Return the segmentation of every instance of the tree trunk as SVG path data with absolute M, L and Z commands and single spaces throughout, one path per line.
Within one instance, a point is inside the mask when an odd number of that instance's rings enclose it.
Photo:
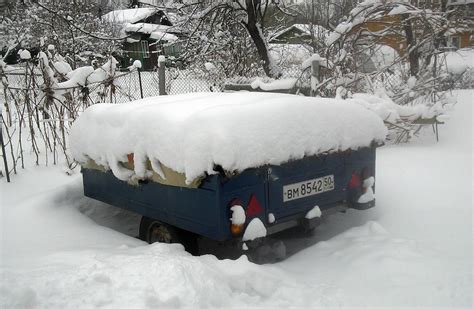
M 416 47 L 416 39 L 414 35 L 412 25 L 408 14 L 401 14 L 401 18 L 407 42 L 407 49 L 410 66 L 410 72 L 413 77 L 418 75 L 419 68 L 418 57 L 419 59 L 418 51 Z
M 263 36 L 263 30 L 258 20 L 257 11 L 259 8 L 259 1 L 251 0 L 247 0 L 246 3 L 247 7 L 246 7 L 248 19 L 247 22 L 243 22 L 243 24 L 247 30 L 257 49 L 259 56 L 262 61 L 262 65 L 266 75 L 274 78 L 279 77 L 279 70 L 275 67 L 270 58 L 269 51 L 264 37 Z

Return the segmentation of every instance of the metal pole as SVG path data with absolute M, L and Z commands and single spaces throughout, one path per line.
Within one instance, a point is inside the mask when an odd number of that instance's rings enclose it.
M 142 100 L 144 96 L 143 95 L 142 79 L 141 78 L 141 69 L 139 68 L 137 68 L 139 80 L 140 93 Z
M 316 95 L 317 85 L 319 84 L 320 78 L 320 69 L 319 60 L 312 60 L 311 65 L 311 95 L 314 96 Z
M 3 158 L 4 164 L 7 180 L 7 182 L 10 182 L 10 179 L 8 165 L 5 148 L 3 136 L 3 117 L 2 115 L 0 122 L 0 143 L 1 145 Z

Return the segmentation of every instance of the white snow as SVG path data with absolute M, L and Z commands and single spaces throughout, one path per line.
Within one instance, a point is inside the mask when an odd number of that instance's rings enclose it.
M 415 76 L 410 76 L 410 77 L 407 81 L 407 85 L 411 90 L 416 84 L 417 80 Z
M 20 58 L 24 60 L 28 60 L 31 59 L 31 55 L 29 51 L 25 49 L 25 50 L 20 51 L 19 56 L 20 54 Z
M 72 71 L 72 69 L 70 65 L 67 62 L 63 61 L 57 61 L 53 63 L 54 67 L 58 72 L 58 73 L 66 75 L 68 73 Z
M 383 120 L 392 123 L 394 123 L 401 119 L 410 120 L 415 120 L 419 118 L 427 119 L 435 117 L 446 112 L 441 106 L 437 105 L 430 106 L 422 104 L 412 105 L 400 105 L 396 104 L 382 91 L 374 94 L 365 94 L 357 93 L 352 95 L 353 101 L 354 102 L 363 106 L 377 114 Z
M 135 8 L 131 9 L 119 10 L 112 11 L 101 17 L 106 21 L 117 24 L 134 23 L 154 14 L 157 10 L 153 8 Z
M 446 70 L 450 73 L 457 75 L 459 75 L 463 73 L 469 69 L 474 73 L 474 49 L 470 48 L 462 49 L 457 51 L 447 52 L 442 54 L 438 57 L 442 62 L 442 68 Z
M 373 141 L 384 141 L 387 131 L 381 119 L 357 104 L 348 104 L 349 100 L 324 99 L 272 93 L 194 93 L 183 95 L 152 97 L 125 104 L 97 104 L 88 108 L 73 124 L 70 137 L 70 151 L 78 162 L 85 163 L 90 159 L 112 171 L 119 179 L 126 180 L 134 176 L 123 172 L 118 161 L 126 162 L 126 154 L 134 153 L 136 161 L 144 161 L 148 158 L 154 159 L 177 172 L 184 173 L 188 182 L 207 173 L 214 174 L 214 164 L 221 165 L 224 170 L 240 172 L 248 168 L 269 164 L 279 164 L 302 157 L 330 151 L 340 151 L 367 146 Z
M 337 25 L 333 32 L 332 31 L 326 39 L 326 43 L 327 45 L 331 45 L 335 42 L 343 35 L 347 33 L 352 29 L 353 25 L 351 22 L 342 22 L 338 25 Z
M 128 24 L 124 27 L 123 31 L 130 33 L 142 33 L 149 34 L 150 39 L 167 41 L 168 42 L 174 42 L 178 40 L 177 36 L 167 32 L 172 29 L 176 32 L 176 29 L 169 26 L 163 25 L 154 24 L 146 23 L 136 23 L 134 24 Z
M 81 67 L 67 73 L 68 80 L 64 82 L 58 84 L 58 88 L 62 88 L 64 89 L 71 88 L 79 86 L 85 86 L 94 83 L 99 83 L 104 81 L 108 78 L 115 75 L 117 61 L 114 57 L 110 57 L 108 61 L 101 67 L 94 70 L 92 66 Z
M 142 68 L 142 64 L 140 60 L 135 60 L 132 65 L 134 68 L 140 69 Z
M 375 179 L 373 176 L 364 180 L 362 185 L 366 190 L 366 192 L 360 196 L 357 202 L 360 203 L 367 203 L 374 200 L 375 199 L 375 195 L 373 191 L 373 187 L 375 183 Z
M 320 25 L 310 24 L 294 24 L 277 32 L 271 35 L 270 41 L 294 29 L 301 30 L 304 34 L 308 35 L 312 35 L 317 38 L 319 38 L 327 36 L 329 32 L 329 30 L 324 27 Z
M 266 237 L 267 233 L 267 231 L 262 221 L 258 218 L 253 218 L 247 226 L 241 241 L 250 241 L 254 240 L 258 238 Z
M 210 72 L 212 72 L 216 70 L 217 70 L 216 66 L 213 64 L 209 62 L 206 62 L 204 65 L 206 70 Z
M 320 206 L 314 206 L 310 211 L 309 210 L 305 216 L 306 219 L 310 219 L 317 218 L 321 217 L 322 213 L 319 207 Z
M 311 53 L 310 49 L 306 45 L 302 44 L 277 44 L 273 43 L 269 45 L 269 50 L 275 62 L 279 65 L 283 67 L 300 66 L 303 61 L 309 57 L 310 57 Z
M 230 209 L 232 213 L 231 221 L 233 225 L 241 225 L 245 224 L 246 218 L 246 216 L 245 211 L 241 205 L 235 205 L 230 208 Z
M 408 12 L 410 10 L 404 5 L 397 5 L 387 14 L 388 16 L 395 15 L 403 14 Z
M 305 59 L 302 63 L 302 69 L 305 69 L 311 66 L 313 61 L 320 61 L 323 59 L 318 55 L 320 54 L 314 53 L 316 54 L 312 54 L 309 58 Z
M 275 221 L 275 217 L 273 213 L 269 213 L 268 216 L 268 223 L 273 224 Z
M 287 78 L 266 82 L 259 78 L 256 78 L 251 84 L 251 88 L 255 89 L 259 88 L 265 91 L 280 90 L 290 89 L 294 87 L 297 81 L 297 78 Z
M 152 33 L 151 31 L 149 38 L 152 39 L 156 40 L 161 41 L 161 40 L 169 42 L 174 42 L 178 40 L 178 37 L 172 34 L 160 31 L 153 31 Z
M 163 55 L 159 55 L 158 58 L 158 66 L 160 67 L 161 65 L 165 65 L 166 59 L 167 58 Z
M 67 177 L 61 167 L 34 167 L 32 163 L 12 177 L 12 183 L 7 183 L 4 176 L 0 181 L 0 308 L 76 308 L 239 307 L 417 307 L 472 307 L 473 271 L 472 150 L 473 90 L 457 92 L 459 100 L 449 122 L 440 127 L 440 143 L 435 143 L 430 127 L 422 137 L 409 144 L 385 146 L 377 150 L 377 207 L 366 211 L 351 210 L 330 217 L 318 227 L 315 236 L 303 238 L 297 234 L 284 242 L 303 249 L 281 262 L 269 265 L 254 265 L 244 256 L 236 260 L 218 260 L 211 255 L 192 257 L 178 244 L 148 245 L 136 239 L 139 217 L 111 206 L 85 198 L 79 173 Z

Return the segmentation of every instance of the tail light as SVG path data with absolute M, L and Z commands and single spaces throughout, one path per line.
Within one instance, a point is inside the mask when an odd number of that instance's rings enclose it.
M 236 198 L 232 199 L 229 206 L 231 213 L 231 219 L 230 217 L 231 224 L 230 229 L 232 234 L 236 236 L 242 234 L 244 230 L 244 228 L 247 218 L 255 217 L 261 214 L 264 210 L 257 198 L 255 194 L 251 194 L 251 195 L 247 206 L 245 210 L 243 206 L 242 200 Z
M 351 198 L 353 201 L 357 201 L 357 203 L 366 203 L 372 201 L 375 197 L 372 187 L 374 186 L 375 182 L 375 178 L 371 175 L 369 167 L 364 167 L 359 173 L 353 170 L 351 178 L 348 184 L 348 187 L 351 191 L 352 189 Z
M 355 189 L 360 187 L 362 182 L 361 183 L 361 179 L 359 175 L 356 171 L 353 171 L 352 174 L 351 178 L 349 182 L 348 187 L 350 189 Z

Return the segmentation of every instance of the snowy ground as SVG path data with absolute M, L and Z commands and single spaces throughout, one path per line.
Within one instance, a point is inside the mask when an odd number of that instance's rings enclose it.
M 83 307 L 134 308 L 168 306 L 216 307 L 273 306 L 472 306 L 472 192 L 473 188 L 472 167 L 472 106 L 474 91 L 463 91 L 450 122 L 440 128 L 440 142 L 436 144 L 431 133 L 409 144 L 379 148 L 377 166 L 377 208 L 364 212 L 351 211 L 328 218 L 311 238 L 289 233 L 281 235 L 293 254 L 283 262 L 265 265 L 251 264 L 245 256 L 237 260 L 220 260 L 210 255 L 195 257 L 189 255 L 178 245 L 146 244 L 134 238 L 139 217 L 83 197 L 80 175 L 66 176 L 60 168 L 31 168 L 13 177 L 13 183 L 7 184 L 4 178 L 0 179 L 1 201 L 1 217 L 0 308 L 52 308 Z

